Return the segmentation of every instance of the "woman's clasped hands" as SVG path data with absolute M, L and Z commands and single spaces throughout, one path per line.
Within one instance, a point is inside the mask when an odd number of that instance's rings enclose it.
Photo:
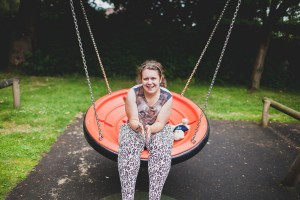
M 142 123 L 139 122 L 137 127 L 135 131 L 141 134 L 142 134 L 143 137 L 146 143 L 150 143 L 149 142 L 151 135 L 151 127 L 150 125 L 146 125 L 145 128 L 142 124 Z

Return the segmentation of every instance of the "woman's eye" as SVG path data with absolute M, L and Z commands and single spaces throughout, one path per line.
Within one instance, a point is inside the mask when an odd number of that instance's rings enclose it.
M 143 81 L 150 81 L 148 80 L 154 81 L 158 79 L 155 77 L 151 77 L 149 78 L 143 78 Z

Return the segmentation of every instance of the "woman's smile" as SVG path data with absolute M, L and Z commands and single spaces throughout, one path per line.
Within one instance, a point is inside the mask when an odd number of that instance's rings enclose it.
M 143 86 L 146 91 L 146 92 L 153 93 L 157 92 L 160 87 L 160 78 L 159 74 L 157 70 L 153 70 L 145 69 L 142 73 L 142 82 Z

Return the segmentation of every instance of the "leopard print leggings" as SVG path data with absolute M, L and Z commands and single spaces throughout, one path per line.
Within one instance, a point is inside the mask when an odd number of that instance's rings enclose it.
M 171 151 L 173 143 L 173 134 L 169 125 L 166 125 L 163 130 L 159 132 L 152 135 L 148 144 L 147 145 L 141 134 L 133 131 L 127 123 L 121 126 L 119 134 L 119 143 L 120 147 L 118 157 L 118 167 L 122 191 L 122 200 L 133 200 L 134 198 L 135 186 L 138 173 L 140 166 L 140 156 L 145 146 L 149 151 L 148 169 L 149 175 L 149 200 L 159 200 L 160 198 L 163 187 L 171 167 Z

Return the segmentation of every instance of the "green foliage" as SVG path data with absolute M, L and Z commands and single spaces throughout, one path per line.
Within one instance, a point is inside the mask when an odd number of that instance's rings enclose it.
M 269 52 L 268 53 L 269 56 L 265 63 L 266 65 L 262 81 L 262 84 L 275 88 L 293 88 L 295 89 L 300 88 L 299 74 L 300 72 L 298 67 L 300 63 L 298 54 L 297 49 L 298 44 L 294 42 L 289 42 L 284 38 L 280 38 L 275 40 L 271 43 Z
M 19 8 L 20 0 L 0 0 L 0 16 L 3 15 L 5 15 L 16 14 Z
M 50 75 L 62 75 L 72 73 L 77 73 L 83 71 L 80 65 L 76 65 L 72 59 L 75 54 L 71 51 L 67 51 L 61 46 L 55 44 L 55 45 L 48 46 L 48 50 L 47 52 L 40 50 L 27 54 L 27 58 L 21 65 L 19 70 L 23 73 L 29 75 L 49 76 Z
M 146 59 L 155 59 L 161 62 L 165 67 L 168 79 L 188 78 L 198 59 L 220 12 L 226 1 L 211 1 L 204 3 L 200 1 L 168 1 L 164 2 L 153 0 L 142 3 L 136 0 L 128 0 L 124 1 L 114 0 L 115 7 L 122 6 L 126 8 L 106 18 L 102 12 L 100 13 L 89 7 L 85 0 L 85 6 L 98 49 L 108 76 L 121 76 L 129 78 L 135 77 L 135 68 Z M 83 66 L 68 1 L 49 0 L 41 2 L 41 10 L 37 34 L 38 38 L 37 48 L 29 54 L 26 60 L 20 67 L 21 72 L 28 75 L 37 75 L 48 76 L 72 74 L 84 74 Z M 248 1 L 243 1 L 218 74 L 217 83 L 249 85 L 252 69 L 261 32 L 261 24 L 252 19 L 262 18 L 269 1 Z M 262 79 L 262 86 L 278 88 L 286 88 L 297 89 L 300 85 L 300 79 L 295 76 L 300 73 L 300 58 L 295 52 L 300 52 L 299 23 L 294 23 L 299 9 L 299 4 L 292 4 L 287 13 L 293 22 L 289 24 L 284 22 L 276 27 L 276 33 L 273 38 L 266 59 L 265 69 Z M 231 2 L 228 8 L 212 42 L 202 60 L 195 75 L 196 81 L 210 81 L 218 60 L 228 28 L 228 24 L 234 11 L 236 2 Z M 81 11 L 78 1 L 74 1 L 82 41 L 88 68 L 90 74 L 95 76 L 101 74 L 98 62 Z M 9 32 L 1 35 L 2 43 L 8 49 L 8 41 L 5 37 L 12 35 L 9 31 L 14 23 L 12 18 L 7 29 L 5 25 L 3 29 Z M 9 57 L 7 51 L 0 50 L 0 68 L 4 70 L 7 64 L 2 62 Z M 285 72 L 285 63 L 289 63 Z M 15 2 L 5 0 L 1 2 Z
M 117 22 L 108 20 L 103 26 L 97 26 L 97 23 L 92 21 L 91 25 L 94 31 L 94 35 L 102 61 L 108 76 L 121 76 L 134 79 L 136 67 L 142 63 L 145 59 L 155 59 L 161 62 L 165 68 L 168 79 L 188 78 L 194 67 L 205 45 L 212 27 L 211 24 L 205 27 L 190 29 L 169 26 L 167 27 L 153 26 L 145 24 L 120 24 Z M 84 74 L 83 66 L 77 40 L 72 25 L 66 32 L 63 26 L 58 20 L 43 26 L 44 33 L 41 33 L 41 37 L 45 37 L 39 47 L 41 48 L 29 54 L 27 60 L 21 65 L 21 70 L 24 74 L 48 76 L 70 74 Z M 235 25 L 233 32 L 223 58 L 217 78 L 217 83 L 232 84 L 249 85 L 253 65 L 258 43 L 257 38 L 260 32 L 259 27 Z M 295 75 L 300 73 L 300 57 L 295 54 L 300 51 L 299 38 L 277 37 L 272 40 L 266 59 L 265 68 L 262 80 L 262 86 L 278 88 L 288 88 L 295 89 L 299 88 L 300 80 Z M 201 62 L 195 75 L 195 79 L 202 81 L 210 81 L 214 73 L 225 37 L 228 25 L 221 24 L 214 37 Z M 83 31 L 81 31 L 83 46 L 88 68 L 90 74 L 97 76 L 101 74 L 99 64 L 88 34 L 84 29 L 86 25 L 82 24 Z M 55 34 L 46 35 L 46 33 L 51 32 L 55 27 L 59 27 Z M 288 63 L 288 68 L 284 69 L 284 63 Z M 105 28 L 106 31 L 101 31 Z
M 22 63 L 21 69 L 20 70 L 25 74 L 37 75 L 41 75 L 41 76 L 50 74 L 52 71 L 52 73 L 59 69 L 57 66 L 57 58 L 53 57 L 49 55 L 43 55 L 43 53 L 39 50 L 33 53 L 28 53 L 27 56 L 26 61 Z

